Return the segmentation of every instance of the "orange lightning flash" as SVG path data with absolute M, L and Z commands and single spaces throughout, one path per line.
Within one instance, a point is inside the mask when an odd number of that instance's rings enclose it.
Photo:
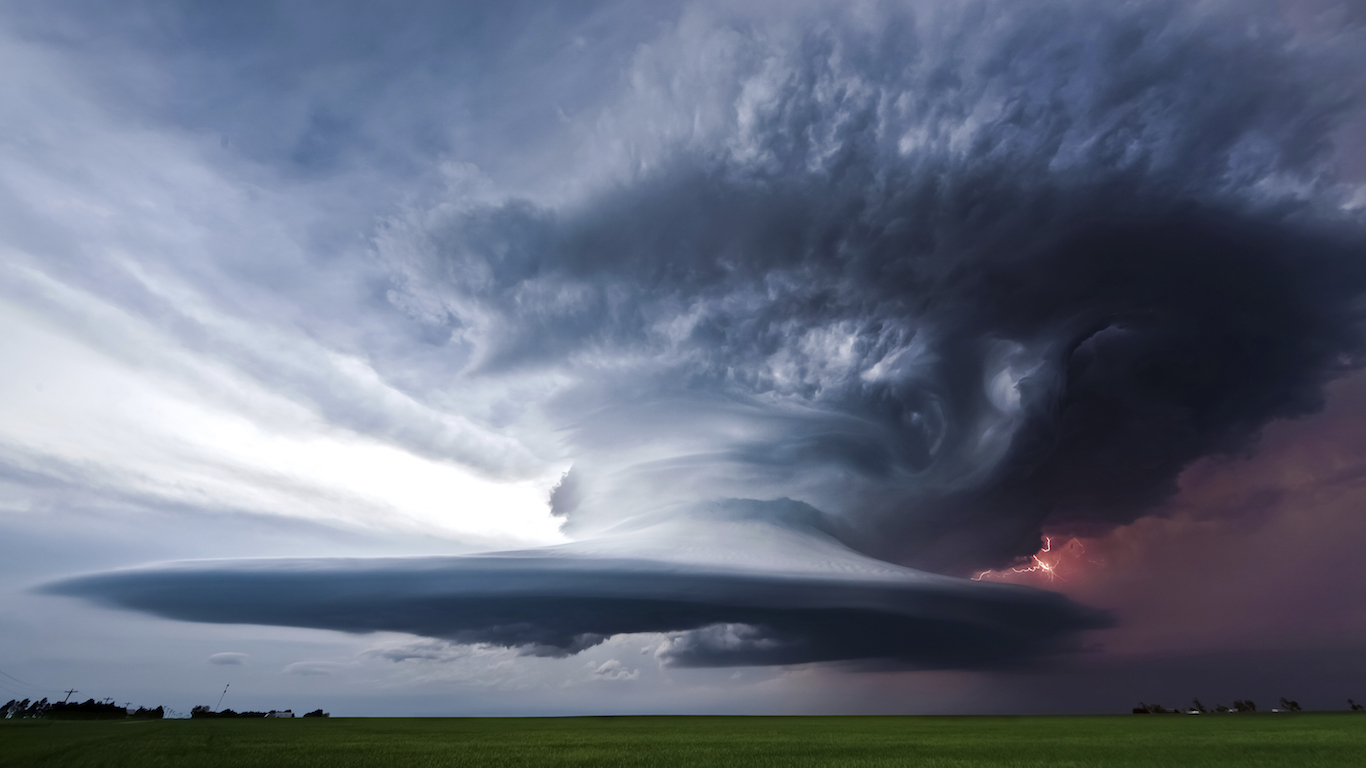
M 1045 575 L 1050 582 L 1058 579 L 1067 580 L 1059 571 L 1064 553 L 1069 550 L 1079 553 L 1084 551 L 1083 545 L 1076 538 L 1070 539 L 1065 545 L 1054 550 L 1051 537 L 1045 537 L 1043 547 L 1033 555 L 1028 563 L 1022 566 L 1005 569 L 982 571 L 971 578 L 975 581 L 994 578 L 1002 578 L 1017 574 L 1039 573 Z

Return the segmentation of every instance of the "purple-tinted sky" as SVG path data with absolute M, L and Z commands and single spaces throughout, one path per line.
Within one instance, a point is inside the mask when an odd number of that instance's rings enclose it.
M 1366 610 L 1356 552 L 1365 543 L 1366 421 L 1366 18 L 1352 2 L 1268 2 L 450 3 L 102 3 L 12 1 L 0 8 L 0 388 L 0 698 L 38 698 L 65 688 L 182 708 L 210 702 L 229 680 L 237 707 L 325 706 L 340 714 L 1124 711 L 1135 702 L 1290 698 L 1325 709 L 1366 697 Z

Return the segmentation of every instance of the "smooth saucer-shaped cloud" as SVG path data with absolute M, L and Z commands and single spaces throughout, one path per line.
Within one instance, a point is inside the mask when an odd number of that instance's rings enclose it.
M 680 666 L 770 665 L 828 661 L 880 661 L 924 668 L 972 668 L 1008 665 L 1075 646 L 1077 632 L 1107 625 L 1107 617 L 1050 592 L 938 576 L 863 557 L 818 531 L 819 512 L 799 502 L 731 501 L 681 515 L 666 515 L 594 540 L 545 549 L 466 556 L 365 559 L 269 559 L 189 562 L 90 575 L 47 586 L 45 591 L 187 621 L 293 626 L 354 632 L 397 631 L 455 641 L 521 648 L 531 655 L 560 656 L 576 653 L 621 633 L 671 633 L 659 653 L 664 662 Z

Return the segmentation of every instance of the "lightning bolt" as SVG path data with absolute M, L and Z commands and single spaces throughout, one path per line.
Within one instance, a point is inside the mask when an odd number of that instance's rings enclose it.
M 1001 576 L 1007 574 L 1044 573 L 1050 582 L 1059 579 L 1068 580 L 1057 571 L 1058 562 L 1049 562 L 1039 556 L 1053 551 L 1051 537 L 1045 536 L 1043 547 L 1033 555 L 1027 565 L 1001 570 L 985 570 L 972 577 L 972 581 L 980 581 L 990 576 Z M 1080 542 L 1074 538 L 1067 543 L 1084 552 L 1084 549 Z

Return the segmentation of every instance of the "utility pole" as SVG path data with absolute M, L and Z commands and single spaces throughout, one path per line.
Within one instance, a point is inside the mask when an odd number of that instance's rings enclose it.
M 67 695 L 63 703 L 67 703 L 71 695 L 79 691 L 74 689 L 70 689 L 65 691 Z
M 223 692 L 220 696 L 220 698 L 217 704 L 214 709 L 214 711 L 217 711 L 230 685 L 230 684 L 226 684 Z

